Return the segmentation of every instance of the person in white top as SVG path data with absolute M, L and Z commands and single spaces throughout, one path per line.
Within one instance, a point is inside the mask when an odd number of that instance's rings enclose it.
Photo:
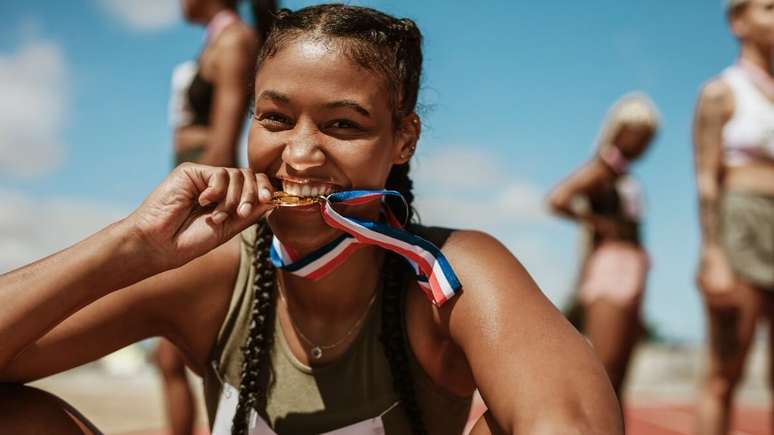
M 710 435 L 729 433 L 733 393 L 742 376 L 746 357 L 759 319 L 767 316 L 770 322 L 774 314 L 774 76 L 774 0 L 726 0 L 726 13 L 731 30 L 740 43 L 738 62 L 707 83 L 701 91 L 695 115 L 694 132 L 697 189 L 699 198 L 702 241 L 697 279 L 706 307 L 709 330 L 709 360 L 699 399 L 696 433 Z

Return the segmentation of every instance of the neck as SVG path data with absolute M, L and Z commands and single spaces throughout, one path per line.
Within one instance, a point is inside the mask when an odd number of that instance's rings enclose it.
M 380 248 L 372 246 L 367 246 L 357 250 L 349 256 L 345 262 L 323 278 L 317 281 L 309 280 L 279 271 L 282 275 L 285 298 L 299 316 L 314 318 L 325 318 L 334 320 L 353 316 L 361 313 L 368 304 L 381 278 L 381 270 L 385 252 Z
M 739 58 L 759 68 L 770 76 L 774 76 L 774 69 L 771 62 L 774 55 L 774 50 L 770 47 L 765 47 L 761 45 L 749 42 L 742 44 Z

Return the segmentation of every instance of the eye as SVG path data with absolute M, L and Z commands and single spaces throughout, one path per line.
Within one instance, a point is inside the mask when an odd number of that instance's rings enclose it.
M 329 128 L 338 129 L 360 129 L 360 126 L 357 124 L 348 120 L 342 119 L 341 120 L 337 120 L 329 124 Z
M 258 122 L 265 127 L 269 129 L 280 129 L 292 127 L 292 121 L 287 117 L 279 113 L 275 112 L 268 112 L 254 115 L 254 119 Z

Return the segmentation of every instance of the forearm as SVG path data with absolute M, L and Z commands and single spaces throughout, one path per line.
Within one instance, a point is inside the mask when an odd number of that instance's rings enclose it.
M 720 191 L 719 181 L 715 175 L 709 171 L 700 171 L 697 177 L 697 187 L 699 199 L 699 216 L 701 231 L 702 246 L 717 246 L 718 240 L 719 215 Z
M 700 198 L 699 203 L 699 207 L 701 230 L 702 246 L 717 246 L 718 244 L 717 230 L 718 224 L 717 207 L 718 209 L 717 199 Z
M 582 199 L 576 196 L 570 196 L 560 190 L 556 190 L 548 197 L 548 205 L 552 213 L 560 217 L 567 219 L 579 221 L 587 219 L 591 217 L 590 209 L 582 203 Z
M 153 266 L 146 261 L 148 257 L 142 254 L 140 241 L 134 237 L 130 226 L 124 221 L 120 221 L 67 249 L 19 269 L 0 275 L 0 367 L 4 367 L 26 347 L 78 310 L 114 290 L 125 287 L 153 274 Z

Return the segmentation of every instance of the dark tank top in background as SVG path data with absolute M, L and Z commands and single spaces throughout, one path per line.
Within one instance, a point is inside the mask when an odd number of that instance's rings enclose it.
M 201 69 L 199 69 L 193 79 L 188 89 L 187 95 L 189 104 L 193 115 L 191 122 L 192 125 L 203 126 L 209 126 L 210 120 L 210 114 L 213 102 L 214 88 L 214 84 L 203 77 L 201 73 Z
M 603 216 L 610 219 L 614 222 L 614 231 L 609 234 L 603 234 L 597 231 L 592 231 L 592 239 L 595 246 L 607 240 L 615 240 L 626 241 L 641 245 L 640 224 L 640 218 L 626 207 L 626 201 L 641 201 L 640 197 L 627 199 L 627 195 L 633 195 L 622 188 L 623 183 L 632 183 L 636 185 L 635 180 L 628 178 L 620 179 L 606 188 L 588 194 L 589 205 L 593 214 Z M 635 195 L 639 195 L 638 191 Z

